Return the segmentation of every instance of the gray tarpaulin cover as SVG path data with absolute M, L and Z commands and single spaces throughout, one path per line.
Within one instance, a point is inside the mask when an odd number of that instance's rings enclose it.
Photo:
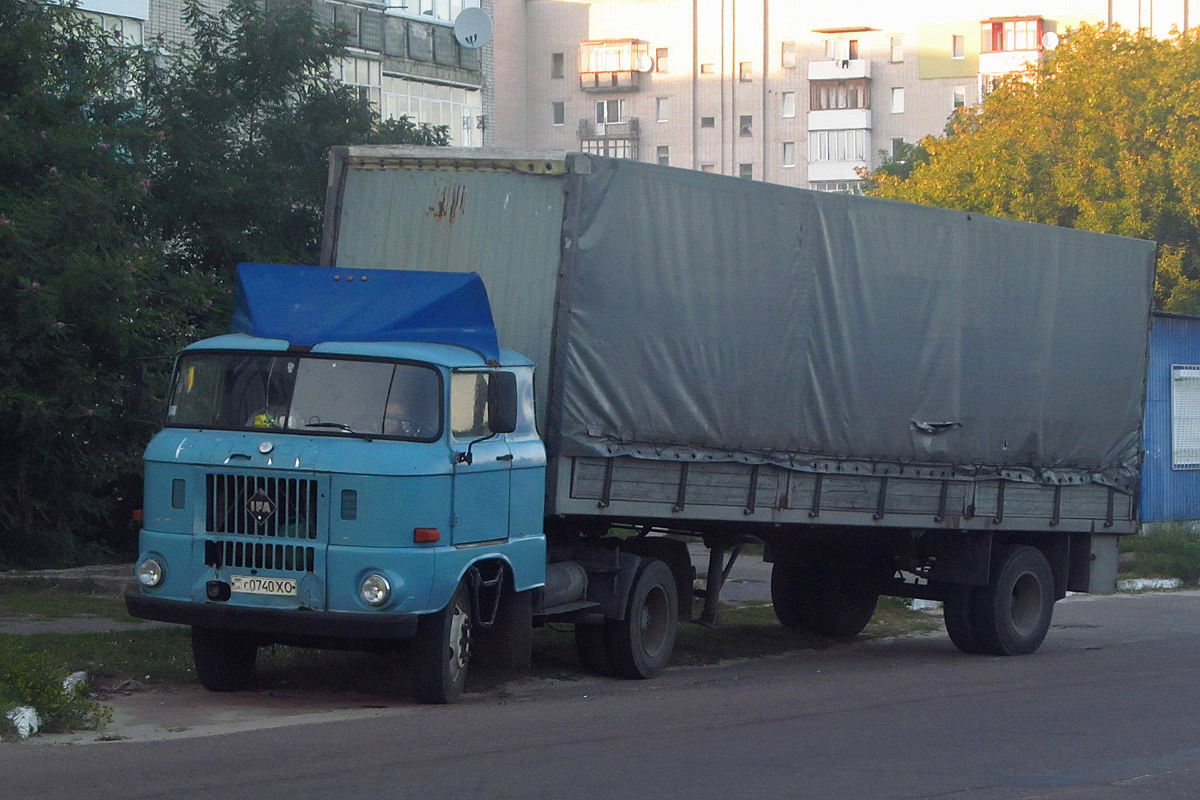
M 865 198 L 798 190 L 622 161 L 592 159 L 591 174 L 571 176 L 551 412 L 560 455 L 615 454 L 687 458 L 701 454 L 811 468 L 832 457 L 866 462 L 955 465 L 961 475 L 994 476 L 997 468 L 1022 468 L 1020 477 L 1051 481 L 1089 479 L 1126 486 L 1138 462 L 1154 252 L 1153 243 Z
M 643 458 L 737 460 L 824 471 L 855 461 L 878 473 L 927 464 L 951 469 L 961 478 L 1005 477 L 1053 482 L 1094 480 L 1128 489 L 1137 478 L 1154 252 L 1149 242 L 844 195 L 821 193 L 630 161 L 572 155 L 565 175 L 530 175 L 481 166 L 426 169 L 364 158 L 371 166 L 344 172 L 326 245 L 336 265 L 480 272 L 490 295 L 502 342 L 538 360 L 543 426 L 551 455 L 628 454 Z

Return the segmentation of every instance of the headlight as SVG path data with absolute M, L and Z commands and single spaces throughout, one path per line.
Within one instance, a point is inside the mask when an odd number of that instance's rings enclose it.
M 389 581 L 383 576 L 377 573 L 373 573 L 366 576 L 360 585 L 360 598 L 367 604 L 374 607 L 382 606 L 390 599 L 391 589 Z
M 153 588 L 161 584 L 164 578 L 164 570 L 159 561 L 154 558 L 146 558 L 138 564 L 136 572 L 137 580 L 143 586 L 149 588 Z

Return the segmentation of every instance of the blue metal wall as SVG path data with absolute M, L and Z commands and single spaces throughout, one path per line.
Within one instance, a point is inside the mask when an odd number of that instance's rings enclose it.
M 1151 328 L 1146 407 L 1143 438 L 1144 456 L 1140 500 L 1140 514 L 1143 522 L 1179 520 L 1200 520 L 1200 469 L 1172 470 L 1171 383 L 1171 365 L 1200 365 L 1200 318 L 1155 312 Z

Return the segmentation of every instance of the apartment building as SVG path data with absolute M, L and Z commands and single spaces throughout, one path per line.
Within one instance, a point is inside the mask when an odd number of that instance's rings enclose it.
M 860 184 L 859 169 L 873 169 L 901 143 L 942 132 L 955 108 L 977 104 L 998 77 L 1041 59 L 1069 29 L 1085 22 L 1145 28 L 1160 36 L 1189 25 L 1187 0 L 1048 0 L 1044 3 L 935 0 L 915 6 L 864 0 L 815 9 L 809 4 L 746 0 L 497 0 L 494 8 L 497 42 L 495 140 L 502 147 L 578 150 L 817 189 L 853 192 Z
M 345 28 L 350 36 L 349 55 L 334 65 L 335 75 L 370 100 L 384 118 L 407 116 L 421 123 L 447 126 L 455 146 L 481 146 L 493 143 L 489 119 L 494 106 L 490 76 L 492 69 L 492 47 L 467 47 L 458 42 L 452 24 L 464 8 L 481 6 L 480 0 L 395 0 L 393 4 L 355 0 L 266 0 L 267 12 L 282 2 L 306 2 L 320 21 Z M 168 56 L 174 44 L 186 40 L 188 33 L 183 21 L 184 0 L 79 0 L 79 8 L 106 28 L 119 34 L 129 45 L 155 47 Z M 224 5 L 224 0 L 206 0 L 205 6 L 214 10 Z M 482 7 L 490 11 L 493 0 L 483 0 Z

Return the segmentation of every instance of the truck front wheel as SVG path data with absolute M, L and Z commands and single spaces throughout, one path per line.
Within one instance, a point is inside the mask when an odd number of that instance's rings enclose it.
M 647 678 L 655 676 L 665 668 L 672 654 L 678 627 L 678 599 L 675 579 L 669 567 L 662 561 L 655 559 L 645 559 L 640 567 L 631 589 L 624 620 L 609 620 L 605 625 L 609 659 L 613 672 L 620 677 L 633 678 Z
M 437 704 L 452 703 L 459 699 L 464 689 L 470 660 L 473 629 L 471 596 L 466 583 L 460 583 L 451 600 L 441 611 L 425 615 L 419 618 L 417 632 L 411 646 L 411 662 L 413 694 L 417 702 Z
M 237 691 L 252 687 L 255 680 L 255 667 L 258 645 L 252 638 L 239 632 L 201 627 L 192 627 L 191 638 L 194 665 L 201 685 L 208 690 L 220 692 Z

